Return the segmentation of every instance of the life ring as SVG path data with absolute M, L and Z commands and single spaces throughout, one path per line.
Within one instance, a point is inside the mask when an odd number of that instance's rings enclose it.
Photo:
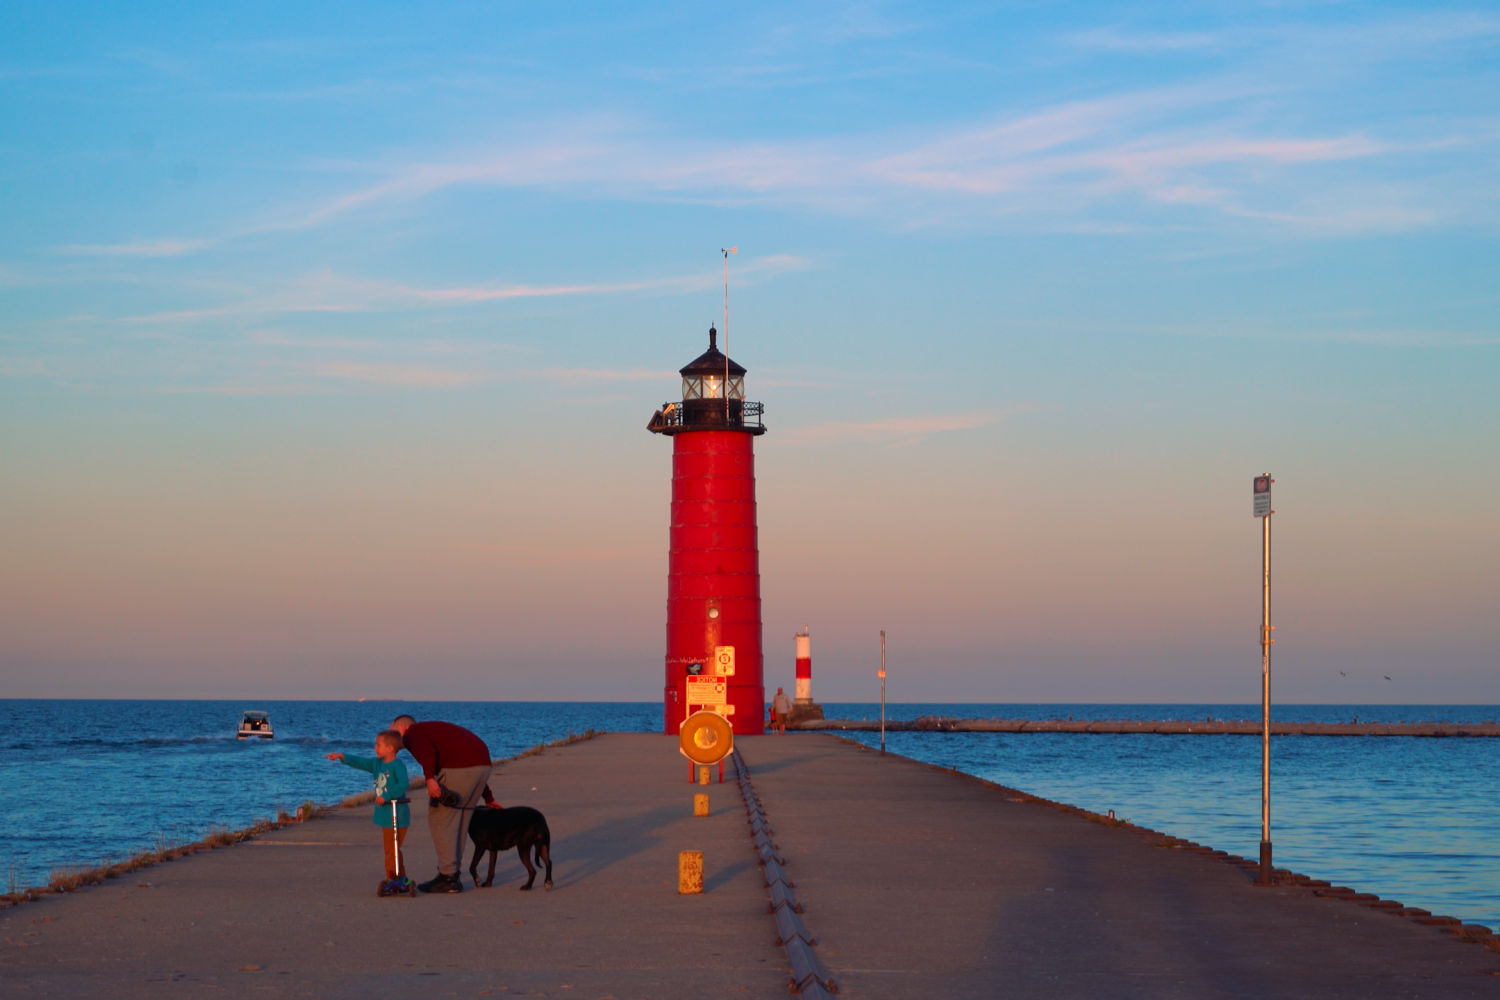
M 726 718 L 714 712 L 703 710 L 688 716 L 679 727 L 679 751 L 690 760 L 698 764 L 714 764 L 728 756 L 733 751 L 733 730 Z

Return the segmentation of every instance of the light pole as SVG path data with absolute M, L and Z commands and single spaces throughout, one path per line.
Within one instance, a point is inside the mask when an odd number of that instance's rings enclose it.
M 886 754 L 886 744 L 885 725 L 886 717 L 885 704 L 886 700 L 885 687 L 886 670 L 885 666 L 886 654 L 886 632 L 881 629 L 880 634 L 881 660 L 878 675 L 880 680 L 881 700 L 881 756 Z
M 1262 622 L 1261 629 L 1262 663 L 1262 827 L 1260 849 L 1260 885 L 1272 885 L 1273 862 L 1270 832 L 1270 679 L 1272 635 L 1274 628 L 1271 623 L 1271 517 L 1274 512 L 1271 507 L 1271 485 L 1275 480 L 1267 473 L 1254 479 L 1254 515 L 1262 520 Z

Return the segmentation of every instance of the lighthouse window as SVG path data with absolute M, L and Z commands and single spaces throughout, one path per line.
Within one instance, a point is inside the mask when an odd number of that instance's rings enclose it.
M 724 377 L 715 375 L 685 377 L 682 381 L 682 396 L 683 400 L 696 399 L 723 399 Z M 736 376 L 729 379 L 729 395 L 731 399 L 744 400 L 743 378 Z

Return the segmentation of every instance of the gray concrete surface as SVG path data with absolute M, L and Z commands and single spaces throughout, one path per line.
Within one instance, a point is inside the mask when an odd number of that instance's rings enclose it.
M 525 874 L 512 851 L 497 867 L 496 888 L 452 895 L 378 899 L 374 890 L 384 874 L 378 837 L 367 805 L 264 836 L 254 843 L 195 855 L 72 894 L 0 911 L 0 993 L 6 996 L 139 997 L 307 996 L 337 998 L 523 996 L 586 998 L 785 997 L 789 969 L 775 934 L 735 784 L 710 787 L 712 815 L 694 819 L 686 763 L 669 738 L 645 734 L 613 734 L 502 766 L 490 783 L 501 802 L 540 807 L 552 830 L 556 889 L 520 893 Z M 425 800 L 415 797 L 407 861 L 423 880 L 436 870 L 426 831 Z M 677 851 L 705 851 L 705 894 L 677 895 Z
M 870 751 L 826 735 L 794 734 L 738 742 L 793 880 L 820 957 L 848 998 L 982 997 L 1078 998 L 1467 998 L 1500 995 L 1500 956 L 1480 946 L 1455 942 L 1435 929 L 1293 888 L 1257 888 L 1243 871 L 1220 861 L 1153 846 L 1148 838 L 1033 802 L 1020 802 L 971 778 Z

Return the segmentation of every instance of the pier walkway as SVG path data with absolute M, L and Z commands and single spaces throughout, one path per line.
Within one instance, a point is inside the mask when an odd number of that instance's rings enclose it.
M 523 873 L 512 852 L 497 869 L 497 888 L 448 896 L 376 899 L 381 851 L 366 806 L 260 837 L 256 843 L 200 854 L 73 894 L 0 911 L 0 994 L 12 996 L 215 997 L 231 994 L 332 997 L 538 996 L 584 998 L 785 997 L 789 973 L 734 783 L 710 786 L 713 816 L 694 819 L 684 762 L 671 741 L 656 734 L 613 734 L 504 765 L 491 785 L 502 802 L 541 807 L 552 824 L 556 890 L 516 893 Z M 1472 997 L 1500 993 L 1500 953 L 1452 940 L 1437 929 L 1295 887 L 1257 888 L 1240 868 L 988 786 L 976 779 L 870 751 L 828 736 L 792 735 L 738 741 L 823 964 L 844 997 L 1233 998 Z M 705 851 L 706 893 L 687 897 L 676 894 L 677 851 Z M 421 804 L 417 804 L 407 854 L 418 877 L 434 870 Z
M 1466 997 L 1500 994 L 1500 954 L 1454 940 L 1428 926 L 1293 887 L 1256 887 L 1250 874 L 1215 858 L 1154 846 L 1164 839 L 1094 822 L 1035 801 L 1021 801 L 974 778 L 833 739 L 790 735 L 745 742 L 744 756 L 805 910 L 803 922 L 820 943 L 816 950 L 845 996 L 867 998 L 963 997 L 1108 998 L 1307 998 Z
M 686 764 L 673 741 L 655 734 L 610 734 L 501 765 L 490 784 L 501 803 L 534 805 L 547 816 L 553 839 L 554 891 L 517 892 L 526 875 L 513 850 L 500 857 L 493 889 L 466 891 L 456 894 L 379 899 L 374 892 L 384 875 L 379 835 L 368 804 L 261 836 L 252 842 L 182 859 L 72 894 L 0 911 L 0 996 L 145 998 L 280 997 L 342 998 L 520 996 L 587 998 L 785 997 L 787 976 L 734 784 L 712 786 L 710 818 L 694 818 Z M 426 798 L 413 791 L 412 822 L 405 853 L 414 876 L 425 881 L 437 870 L 426 823 Z M 686 897 L 677 894 L 677 852 L 697 848 L 705 853 L 705 894 Z M 351 790 L 361 789 L 358 773 L 350 771 Z

